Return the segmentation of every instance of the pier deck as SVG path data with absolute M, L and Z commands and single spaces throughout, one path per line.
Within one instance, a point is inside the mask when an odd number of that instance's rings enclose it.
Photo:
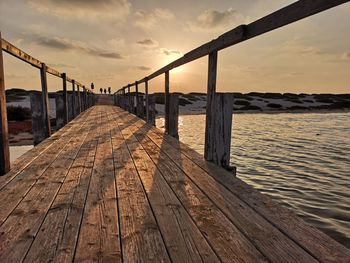
M 350 262 L 350 251 L 316 229 L 307 225 L 292 213 L 221 168 L 205 161 L 203 157 L 185 145 L 133 115 L 113 106 L 94 106 L 81 114 L 67 125 L 17 160 L 8 174 L 0 178 L 0 262 L 69 262 L 73 261 L 146 262 L 300 262 Z

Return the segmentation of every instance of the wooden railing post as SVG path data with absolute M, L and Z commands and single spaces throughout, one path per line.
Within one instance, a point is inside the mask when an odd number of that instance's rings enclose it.
M 227 169 L 231 169 L 230 164 L 230 154 L 231 134 L 232 122 L 233 100 L 233 94 L 216 93 L 217 63 L 217 51 L 209 53 L 208 68 L 207 101 L 206 114 L 205 143 L 204 155 L 205 159 L 214 163 Z
M 68 101 L 67 86 L 67 82 L 66 73 L 62 73 L 63 87 L 63 101 L 64 107 L 63 105 L 64 115 L 64 124 L 65 126 L 68 122 Z
M 68 111 L 68 122 L 69 122 L 74 118 L 73 115 L 73 106 L 72 108 L 73 104 L 72 102 L 73 98 L 73 94 L 67 94 Z
M 169 115 L 170 111 L 169 104 L 170 95 L 169 90 L 170 90 L 169 85 L 169 71 L 166 71 L 165 74 L 165 92 L 164 96 L 165 100 L 165 132 L 168 133 L 169 133 Z
M 76 99 L 75 95 L 76 97 L 75 90 L 75 80 L 72 80 L 72 115 L 73 119 L 75 118 L 77 114 L 76 113 Z
M 88 106 L 87 108 L 87 91 L 84 85 L 83 89 L 84 87 L 83 95 L 83 99 L 84 111 L 87 110 Z
M 81 104 L 80 91 L 80 87 L 81 86 L 77 85 L 78 99 L 78 112 L 80 115 L 81 111 Z
M 43 119 L 43 123 L 42 129 L 44 130 L 45 138 L 47 138 L 51 136 L 51 129 L 49 111 L 49 103 L 48 92 L 47 79 L 46 70 L 47 68 L 45 64 L 43 62 L 42 65 L 40 69 L 41 80 L 42 94 L 42 101 Z
M 56 95 L 55 101 L 56 105 L 56 129 L 58 130 L 64 126 L 64 103 L 63 94 L 57 92 Z
M 122 107 L 125 111 L 126 109 L 126 101 L 125 88 L 123 88 L 122 92 L 123 96 L 122 103 Z
M 6 97 L 5 88 L 4 73 L 4 69 L 2 49 L 0 48 L 0 171 L 0 175 L 3 175 L 10 171 L 10 161 L 9 144 L 8 125 L 7 116 Z M 2 44 L 2 42 L 1 31 L 0 33 L 0 46 L 1 48 Z
M 148 85 L 148 80 L 146 77 L 145 84 L 145 99 L 146 103 L 145 101 L 146 107 L 146 122 L 149 123 L 149 100 Z
M 48 137 L 47 131 L 45 125 L 46 125 L 45 120 L 45 112 L 44 108 L 43 99 L 44 94 L 39 92 L 35 92 L 30 94 L 31 115 L 32 115 L 32 129 L 34 145 L 37 145 Z
M 169 120 L 168 129 L 168 134 L 173 137 L 177 139 L 179 138 L 178 129 L 178 125 L 179 105 L 179 95 L 177 94 L 170 94 L 169 99 L 169 115 L 168 122 Z
M 128 87 L 128 112 L 131 113 L 132 113 L 132 105 L 131 101 L 132 97 L 131 99 L 130 88 L 130 86 L 129 83 L 127 89 Z
M 150 95 L 149 98 L 149 118 L 148 123 L 154 126 L 155 126 L 156 122 L 155 124 L 156 116 L 156 109 L 155 107 L 156 103 L 156 99 L 154 95 Z

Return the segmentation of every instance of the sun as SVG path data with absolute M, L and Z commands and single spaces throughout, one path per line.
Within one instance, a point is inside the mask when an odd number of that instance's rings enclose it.
M 161 63 L 162 66 L 160 67 L 163 67 L 169 64 L 177 59 L 182 56 L 176 55 L 169 55 L 167 56 L 162 58 Z M 170 71 L 170 74 L 175 74 L 184 73 L 185 69 L 185 66 L 182 66 L 175 68 Z

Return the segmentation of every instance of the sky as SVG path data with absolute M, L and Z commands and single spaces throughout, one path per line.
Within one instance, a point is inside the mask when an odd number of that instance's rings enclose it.
M 295 1 L 283 0 L 179 0 L 173 1 L 143 0 L 0 0 L 0 28 L 3 38 L 50 66 L 85 84 L 94 82 L 97 89 L 110 86 L 114 92 L 126 84 L 139 80 L 180 57 L 187 52 L 215 38 L 238 25 L 250 23 Z M 350 4 L 348 3 L 220 51 L 218 57 L 218 69 L 217 90 L 223 92 L 242 92 L 343 93 L 350 93 Z M 170 71 L 170 90 L 175 92 L 205 92 L 207 79 L 207 56 L 196 61 Z M 38 70 L 4 52 L 5 84 L 7 89 L 17 87 L 28 89 L 40 89 L 40 78 Z M 160 76 L 149 82 L 150 92 L 164 91 L 164 76 Z M 48 75 L 49 91 L 61 89 L 62 79 Z

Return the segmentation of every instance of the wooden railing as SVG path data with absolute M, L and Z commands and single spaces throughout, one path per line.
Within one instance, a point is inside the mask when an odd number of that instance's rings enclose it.
M 150 99 L 148 85 L 148 81 L 163 74 L 165 75 L 165 82 L 164 86 L 165 94 L 165 132 L 175 137 L 178 137 L 177 117 L 178 109 L 176 94 L 170 94 L 169 77 L 169 72 L 173 69 L 208 55 L 208 72 L 206 116 L 205 145 L 204 154 L 206 159 L 228 169 L 232 169 L 229 165 L 230 157 L 231 133 L 233 102 L 233 95 L 229 93 L 216 93 L 217 59 L 218 51 L 281 27 L 344 3 L 349 2 L 349 0 L 300 0 L 260 19 L 247 25 L 241 25 L 221 35 L 217 38 L 198 47 L 185 54 L 185 55 L 151 74 L 133 83 L 127 85 L 118 90 L 115 94 L 115 104 L 133 113 L 135 107 L 133 96 L 135 96 L 137 104 L 142 103 L 141 107 L 138 104 L 136 108 L 143 108 L 143 101 L 137 98 L 142 95 L 138 92 L 138 85 L 145 82 L 146 121 L 154 125 L 154 119 L 149 118 L 150 105 L 149 101 Z M 133 86 L 137 87 L 135 95 L 131 95 L 130 90 Z
M 47 77 L 47 73 L 57 77 L 62 78 L 62 88 L 63 92 L 56 93 L 56 128 L 61 128 L 83 111 L 87 109 L 93 105 L 95 100 L 93 92 L 83 84 L 52 68 L 21 50 L 1 37 L 1 31 L 0 34 L 0 118 L 0 175 L 7 173 L 10 169 L 9 141 L 7 115 L 6 103 L 4 67 L 2 50 L 13 56 L 23 61 L 40 70 L 41 88 L 41 93 L 32 93 L 30 97 L 32 117 L 32 128 L 35 145 L 39 143 L 46 138 L 51 137 L 51 129 L 49 113 L 49 103 Z M 67 89 L 67 82 L 72 83 L 72 94 L 68 94 Z M 91 86 L 93 90 L 93 82 Z

